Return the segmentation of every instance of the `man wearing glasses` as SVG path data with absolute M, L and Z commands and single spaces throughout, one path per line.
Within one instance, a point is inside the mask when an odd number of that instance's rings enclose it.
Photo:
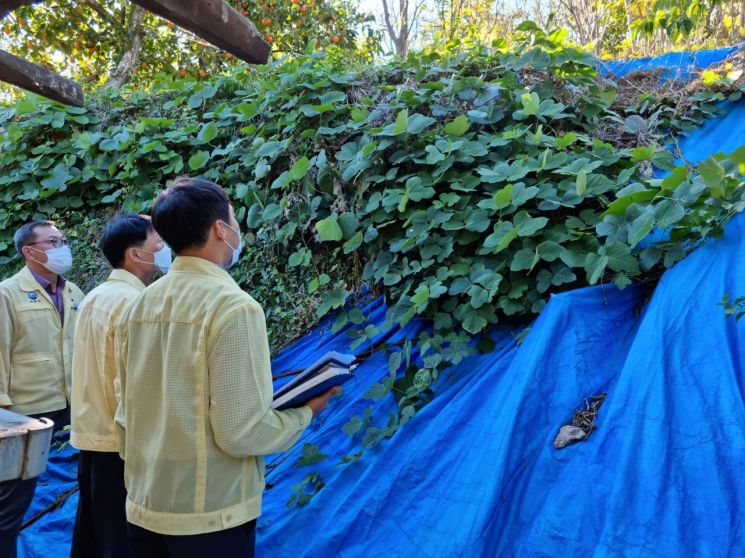
M 84 297 L 79 288 L 62 277 L 72 266 L 72 257 L 67 240 L 51 221 L 33 221 L 20 227 L 14 236 L 14 243 L 25 264 L 24 268 L 12 277 L 0 282 L 0 407 L 31 417 L 45 417 L 54 421 L 56 430 L 69 424 L 69 402 L 73 337 L 78 306 Z M 37 478 L 0 482 L 0 556 L 14 558 L 16 554 L 16 539 L 21 527 L 23 517 L 32 500 Z

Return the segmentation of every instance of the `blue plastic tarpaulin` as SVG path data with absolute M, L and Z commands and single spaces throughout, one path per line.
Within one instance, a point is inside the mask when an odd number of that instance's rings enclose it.
M 387 330 L 355 352 L 378 349 L 358 367 L 355 378 L 291 451 L 268 458 L 264 513 L 258 523 L 258 556 L 286 557 L 615 556 L 710 557 L 745 556 L 745 417 L 743 363 L 744 324 L 727 317 L 719 303 L 725 293 L 745 294 L 745 215 L 731 221 L 723 238 L 710 241 L 665 273 L 649 301 L 643 285 L 620 291 L 611 286 L 600 286 L 554 295 L 521 345 L 507 328 L 493 332 L 494 352 L 470 357 L 440 377 L 433 400 L 396 433 L 359 455 L 360 442 L 341 429 L 372 404 L 371 424 L 384 430 L 397 401 L 390 394 L 377 401 L 362 398 L 367 389 L 389 375 L 385 346 L 415 337 L 428 326 L 420 321 Z M 73 495 L 22 533 L 20 555 L 25 558 L 67 556 L 77 497 Z M 694 161 L 745 143 L 741 102 L 729 106 L 727 115 L 707 123 L 680 144 L 688 159 Z M 328 320 L 277 356 L 272 365 L 275 373 L 302 367 L 329 350 L 350 351 L 346 330 L 334 333 Z M 603 392 L 608 394 L 596 420 L 597 428 L 586 441 L 557 451 L 551 444 L 561 425 L 568 423 L 587 397 Z M 32 512 L 43 508 L 74 484 L 74 452 L 54 453 Z M 382 324 L 386 308 L 380 299 L 363 308 L 374 324 Z M 328 458 L 305 465 L 298 462 L 311 445 Z M 307 506 L 289 505 L 296 497 L 319 489 Z M 712 58 L 714 64 L 730 51 L 724 50 Z

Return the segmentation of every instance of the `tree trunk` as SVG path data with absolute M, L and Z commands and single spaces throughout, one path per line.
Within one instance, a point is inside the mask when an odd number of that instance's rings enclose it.
M 406 58 L 408 51 L 409 36 L 408 15 L 408 0 L 399 0 L 398 29 L 398 34 L 395 28 L 396 21 L 391 21 L 390 8 L 388 4 L 388 0 L 382 0 L 386 30 L 395 50 L 396 55 L 402 58 Z
M 144 8 L 134 5 L 130 16 L 129 33 L 129 46 L 122 56 L 115 69 L 110 76 L 105 86 L 118 89 L 130 79 L 132 73 L 136 68 L 138 63 L 142 40 L 142 25 L 145 13 Z

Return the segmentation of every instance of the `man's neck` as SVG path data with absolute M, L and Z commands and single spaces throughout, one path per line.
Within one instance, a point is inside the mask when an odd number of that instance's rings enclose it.
M 56 273 L 52 272 L 41 265 L 34 262 L 27 262 L 27 267 L 32 271 L 46 280 L 51 284 L 52 292 L 56 293 L 58 281 L 58 277 L 59 277 Z
M 137 267 L 133 266 L 129 267 L 125 265 L 121 269 L 127 271 L 136 277 L 146 286 L 152 283 L 154 275 L 152 271 L 138 266 Z
M 189 249 L 181 251 L 177 256 L 192 257 L 197 257 L 209 261 L 222 268 L 224 268 L 224 263 L 222 259 L 220 251 L 206 247 L 202 248 L 196 249 Z

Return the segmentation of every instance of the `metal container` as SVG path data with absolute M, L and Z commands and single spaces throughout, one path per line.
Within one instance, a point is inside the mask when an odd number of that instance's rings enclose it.
M 44 418 L 36 419 L 5 410 L 0 408 L 0 481 L 14 480 L 18 479 L 23 480 L 40 476 L 46 469 L 54 421 Z

